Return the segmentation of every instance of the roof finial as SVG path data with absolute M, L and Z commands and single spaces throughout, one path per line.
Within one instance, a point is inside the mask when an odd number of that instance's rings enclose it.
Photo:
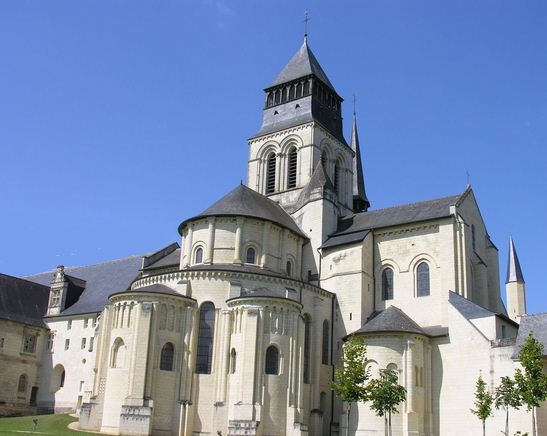
M 308 26 L 308 22 L 310 19 L 308 15 L 308 11 L 306 8 L 304 16 L 304 20 L 303 20 L 305 25 L 304 42 L 307 43 L 308 32 L 307 31 Z
M 353 95 L 353 114 L 356 115 L 356 102 L 357 100 L 356 95 L 355 93 L 351 94 Z
M 468 189 L 471 185 L 470 184 L 470 174 L 468 170 L 466 170 L 467 182 L 466 188 L 467 187 Z

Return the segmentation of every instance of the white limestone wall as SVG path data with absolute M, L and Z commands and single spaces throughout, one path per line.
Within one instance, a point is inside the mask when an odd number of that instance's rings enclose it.
M 181 265 L 185 267 L 197 265 L 195 255 L 197 248 L 203 248 L 203 258 L 201 264 L 245 264 L 247 249 L 251 246 L 255 251 L 255 262 L 250 264 L 283 274 L 287 274 L 287 261 L 291 262 L 291 277 L 299 277 L 300 265 L 300 252 L 303 241 L 302 237 L 280 226 L 267 221 L 257 219 L 241 217 L 210 217 L 193 221 L 186 226 L 183 235 L 184 239 L 181 253 Z
M 382 310 L 392 305 L 401 309 L 421 326 L 446 325 L 446 307 L 449 290 L 453 290 L 455 286 L 455 254 L 453 226 L 452 218 L 447 218 L 425 223 L 419 223 L 376 230 L 374 234 L 374 271 L 376 279 L 375 284 L 375 304 L 376 310 Z M 428 262 L 430 273 L 430 295 L 418 297 L 416 287 L 417 279 L 416 268 L 421 261 Z M 388 266 L 392 268 L 394 273 L 393 284 L 394 299 L 383 301 L 382 296 L 382 270 Z
M 38 398 L 38 402 L 41 407 L 51 408 L 57 411 L 77 411 L 82 402 L 88 398 L 92 389 L 93 379 L 93 370 L 95 362 L 95 347 L 98 313 L 92 313 L 65 317 L 54 317 L 45 319 L 53 337 L 53 348 L 44 351 L 42 358 L 42 378 Z M 64 385 L 60 387 L 60 371 L 65 370 Z

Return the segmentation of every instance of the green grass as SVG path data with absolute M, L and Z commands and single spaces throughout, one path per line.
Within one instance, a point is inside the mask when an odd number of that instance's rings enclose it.
M 55 415 L 43 415 L 8 418 L 0 418 L 0 435 L 7 435 L 11 436 L 22 435 L 53 435 L 57 436 L 72 435 L 96 435 L 96 433 L 90 433 L 71 430 L 67 428 L 68 424 L 78 419 L 67 414 L 57 414 Z M 38 424 L 35 430 L 32 430 L 33 424 L 33 418 L 38 418 Z

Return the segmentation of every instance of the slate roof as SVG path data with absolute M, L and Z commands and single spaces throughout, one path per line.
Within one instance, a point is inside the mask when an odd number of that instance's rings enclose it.
M 116 295 L 126 293 L 138 294 L 141 293 L 152 293 L 168 295 L 176 296 L 185 298 L 189 298 L 164 285 L 160 284 L 154 284 L 146 286 L 140 288 L 128 290 L 117 292 L 112 293 L 109 297 Z
M 179 226 L 179 233 L 182 234 L 182 229 L 191 221 L 202 218 L 212 216 L 242 216 L 256 218 L 266 220 L 277 224 L 290 230 L 299 235 L 306 237 L 295 222 L 279 204 L 271 200 L 267 197 L 241 184 L 204 211 L 195 217 L 183 221 Z
M 522 343 L 531 332 L 537 340 L 543 345 L 544 349 L 543 355 L 547 357 L 547 312 L 530 315 L 525 315 L 521 317 L 519 329 L 516 342 L 517 347 L 515 353 L 512 357 L 517 359 Z
M 139 273 L 142 263 L 143 255 L 138 255 L 87 266 L 65 267 L 65 273 L 85 281 L 86 285 L 85 289 L 76 303 L 66 309 L 60 314 L 60 316 L 100 312 L 108 302 L 108 298 L 112 293 L 128 289 L 133 281 Z M 24 277 L 27 280 L 45 285 L 49 285 L 55 271 L 51 271 Z
M 509 245 L 508 262 L 507 270 L 506 283 L 512 282 L 525 283 L 522 272 L 520 264 L 512 237 L 510 237 Z
M 334 91 L 334 88 L 315 56 L 309 48 L 306 37 L 303 43 L 299 50 L 295 53 L 270 86 L 270 88 L 285 83 L 304 77 L 311 75 L 314 75 Z
M 360 242 L 370 233 L 370 230 L 363 230 L 361 231 L 332 236 L 325 241 L 321 247 L 323 249 L 330 248 L 336 246 L 343 245 Z
M 488 317 L 497 315 L 495 313 L 490 311 L 465 298 L 458 294 L 452 291 L 449 291 L 449 302 L 467 319 L 474 319 Z
M 47 310 L 49 298 L 49 286 L 45 286 L 37 283 L 8 275 L 0 274 L 0 319 L 8 320 L 39 327 L 47 328 L 42 319 Z
M 236 272 L 262 275 L 281 278 L 289 278 L 288 276 L 283 274 L 279 273 L 253 265 L 246 264 L 242 265 L 234 264 L 201 264 L 197 265 L 194 265 L 183 270 L 186 271 L 219 271 Z
M 155 269 L 172 267 L 176 266 L 178 267 L 180 263 L 181 250 L 182 249 L 178 248 L 161 258 L 155 262 L 142 269 L 144 270 Z
M 414 321 L 400 309 L 394 306 L 391 306 L 386 309 L 373 315 L 361 328 L 351 334 L 378 333 L 387 333 L 396 332 L 421 334 L 427 336 L 427 333 Z

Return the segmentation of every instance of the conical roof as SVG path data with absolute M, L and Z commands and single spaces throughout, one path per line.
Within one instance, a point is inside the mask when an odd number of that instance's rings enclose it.
M 389 333 L 396 332 L 421 334 L 427 336 L 427 333 L 414 321 L 400 309 L 394 306 L 391 306 L 380 312 L 371 319 L 370 319 L 359 329 L 352 334 L 375 333 Z
M 370 203 L 366 195 L 360 148 L 356 120 L 356 115 L 354 112 L 353 119 L 351 143 L 351 147 L 355 153 L 355 157 L 353 161 L 353 189 L 354 211 L 359 212 L 365 211 L 370 207 Z
M 188 222 L 205 217 L 214 216 L 242 216 L 263 219 L 277 224 L 290 230 L 299 235 L 305 236 L 295 222 L 279 204 L 271 200 L 265 196 L 241 184 L 204 211 L 198 215 L 182 222 L 179 226 L 179 233 L 182 234 L 182 230 Z
M 509 244 L 509 248 L 508 261 L 506 283 L 514 282 L 524 283 L 524 280 L 516 250 L 512 237 L 510 237 Z
M 299 50 L 294 55 L 278 75 L 270 87 L 274 87 L 278 85 L 311 75 L 315 76 L 334 91 L 334 88 L 307 43 L 307 38 L 305 38 L 303 43 Z

